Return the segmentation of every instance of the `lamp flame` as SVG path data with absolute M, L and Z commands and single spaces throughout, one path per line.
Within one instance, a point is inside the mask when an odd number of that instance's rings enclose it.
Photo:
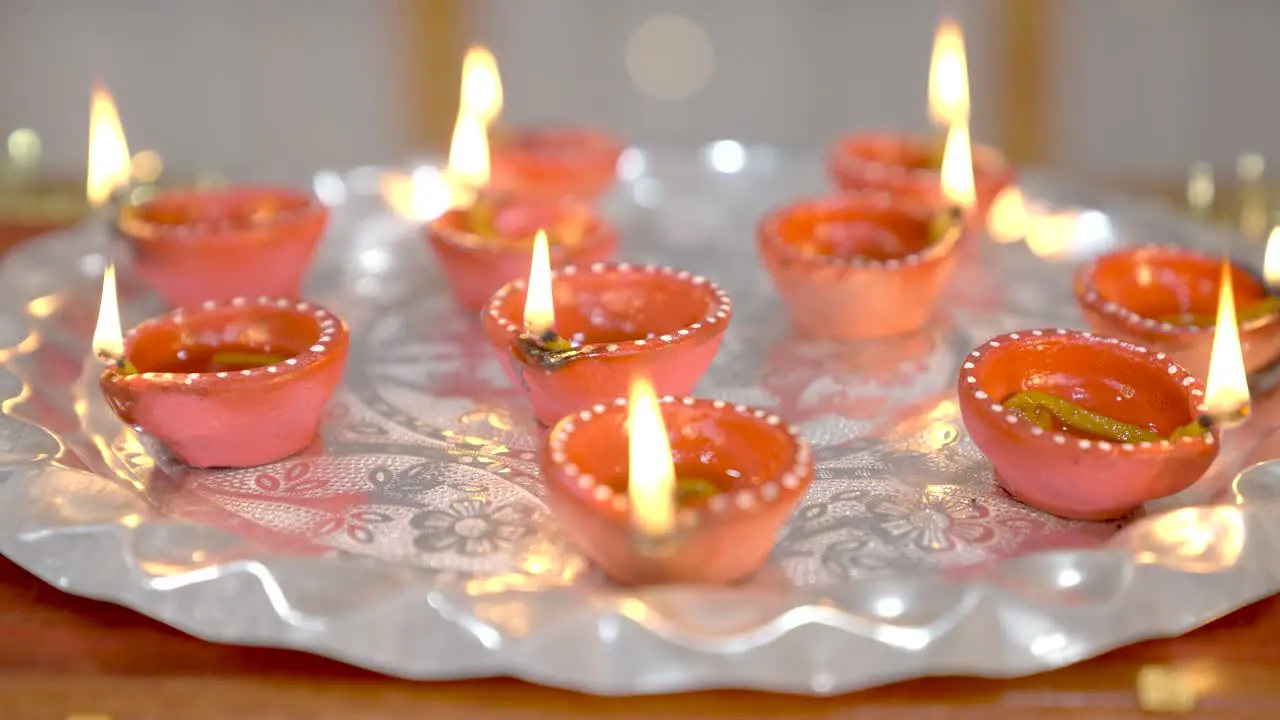
M 87 199 L 92 207 L 101 207 L 109 200 L 113 191 L 129 182 L 132 161 L 116 107 L 111 95 L 105 88 L 98 86 L 93 90 L 91 102 L 88 167 L 86 191 Z
M 1029 221 L 1024 195 L 1016 185 L 1009 185 L 999 193 L 991 205 L 988 217 L 988 232 L 995 241 L 1001 243 L 1011 243 L 1018 242 L 1027 237 Z
M 545 230 L 539 229 L 535 237 L 523 315 L 524 328 L 531 334 L 540 335 L 555 329 L 555 315 L 551 282 L 551 273 L 548 242 Z
M 424 166 L 415 170 L 411 175 L 395 172 L 384 173 L 379 179 L 380 193 L 383 199 L 392 210 L 403 218 L 414 221 L 428 221 L 440 216 L 452 208 L 461 206 L 470 194 L 454 188 L 443 173 L 433 167 Z
M 110 261 L 104 271 L 100 307 L 92 342 L 92 347 L 96 357 L 108 364 L 120 363 L 124 357 L 123 335 L 119 311 L 114 263 Z
M 640 532 L 651 537 L 660 537 L 672 533 L 676 522 L 676 505 L 675 501 L 676 477 L 668 435 L 654 388 L 648 378 L 638 377 L 631 382 L 628 415 L 629 442 L 628 491 L 633 526 Z
M 502 90 L 496 62 L 489 51 L 480 47 L 470 49 L 464 61 L 460 107 L 450 146 L 447 174 L 452 185 L 476 193 L 488 184 L 490 177 L 490 162 L 488 138 L 488 126 L 500 114 L 502 107 Z
M 967 121 L 962 120 L 952 123 L 948 131 L 941 167 L 941 179 L 943 192 L 949 203 L 966 211 L 972 210 L 976 205 L 976 192 L 968 125 Z
M 1263 270 L 1264 281 L 1268 288 L 1274 292 L 1280 289 L 1280 225 L 1276 225 L 1271 232 L 1268 239 L 1264 255 Z
M 947 127 L 956 123 L 967 123 L 970 116 L 970 104 L 965 45 L 962 30 L 956 22 L 949 19 L 940 22 L 935 35 L 928 85 L 929 111 L 932 120 L 937 127 Z
M 469 49 L 463 61 L 460 107 L 450 143 L 447 166 L 443 173 L 433 168 L 421 167 L 411 175 L 388 173 L 379 178 L 381 195 L 392 210 L 404 218 L 415 221 L 429 221 L 452 209 L 468 208 L 475 203 L 482 189 L 489 184 L 490 169 L 488 125 L 498 118 L 503 108 L 503 92 L 496 60 L 486 48 L 477 46 Z
M 496 60 L 490 51 L 482 46 L 472 46 L 466 54 L 462 66 L 462 84 L 460 108 L 471 113 L 486 127 L 496 121 L 503 109 L 504 96 L 500 73 Z
M 490 166 L 487 128 L 478 115 L 471 114 L 465 106 L 460 111 L 452 137 L 446 171 L 451 184 L 465 190 L 469 190 L 472 196 L 488 184 L 490 177 Z
M 1237 320 L 1230 261 L 1224 257 L 1222 265 L 1217 314 L 1206 384 L 1205 411 L 1212 417 L 1227 417 L 1238 416 L 1250 406 L 1250 399 L 1246 369 Z

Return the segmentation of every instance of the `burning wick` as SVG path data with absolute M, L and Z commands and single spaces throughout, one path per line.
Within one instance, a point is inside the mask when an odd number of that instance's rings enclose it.
M 125 357 L 118 304 L 114 263 L 110 261 L 104 271 L 101 302 L 97 321 L 93 337 L 93 350 L 95 355 L 102 363 L 126 374 L 133 374 L 138 371 Z
M 937 249 L 948 247 L 958 240 L 963 231 L 964 217 L 964 210 L 956 206 L 952 206 L 934 215 L 930 229 L 930 247 Z
M 1211 422 L 1225 429 L 1241 424 L 1247 419 L 1251 411 L 1251 402 L 1242 347 L 1238 328 L 1230 260 L 1224 255 L 1222 262 L 1218 307 L 1206 383 L 1205 403 L 1200 423 Z
M 947 209 L 935 216 L 931 234 L 934 248 L 945 248 L 957 241 L 962 232 L 965 218 L 976 205 L 976 195 L 967 124 L 961 119 L 953 123 L 948 131 L 941 167 L 941 180 L 943 193 L 948 203 Z
M 521 344 L 524 352 L 548 369 L 554 369 L 578 354 L 578 350 L 572 342 L 560 336 L 555 329 L 555 320 L 548 241 L 544 230 L 539 229 L 535 237 L 523 314 L 524 333 L 521 337 Z
M 631 382 L 628 406 L 628 467 L 627 490 L 635 541 L 640 552 L 652 556 L 670 555 L 676 548 L 677 480 L 671 448 L 656 391 L 648 378 L 638 377 Z
M 90 112 L 89 149 L 86 194 L 89 204 L 96 210 L 102 209 L 111 199 L 113 192 L 129 182 L 131 167 L 131 158 L 116 108 L 109 92 L 99 86 L 93 90 Z M 109 261 L 104 271 L 102 296 L 92 344 L 95 356 L 105 364 L 128 374 L 137 372 L 125 356 L 117 293 L 114 261 Z
M 976 207 L 976 192 L 970 139 L 967 121 L 959 120 L 951 125 L 948 133 L 940 171 L 943 194 L 952 206 L 965 213 Z

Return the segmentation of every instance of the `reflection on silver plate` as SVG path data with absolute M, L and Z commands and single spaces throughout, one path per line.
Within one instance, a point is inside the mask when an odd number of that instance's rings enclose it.
M 958 417 L 953 388 L 959 358 L 984 337 L 1022 327 L 1079 324 L 1069 292 L 1069 263 L 1117 244 L 1154 240 L 1210 244 L 1216 239 L 1155 208 L 1089 195 L 1049 176 L 1028 178 L 1026 192 L 1048 213 L 1076 212 L 1081 219 L 1034 246 L 986 244 L 980 262 L 969 262 L 936 323 L 914 335 L 870 343 L 815 342 L 793 337 L 770 284 L 754 257 L 753 223 L 770 206 L 824 189 L 818 161 L 723 141 L 698 153 L 629 152 L 607 210 L 623 230 L 625 256 L 705 273 L 735 296 L 734 322 L 699 394 L 771 409 L 802 428 L 815 446 L 819 470 L 812 490 L 781 538 L 771 566 L 740 588 L 622 590 L 608 585 L 565 541 L 544 506 L 535 455 L 536 434 L 523 400 L 506 384 L 470 315 L 456 310 L 412 225 L 389 213 L 378 196 L 378 168 L 317 175 L 317 192 L 334 205 L 333 231 L 320 253 L 307 294 L 346 317 L 354 334 L 351 366 L 315 448 L 281 463 L 249 470 L 196 471 L 174 464 L 113 417 L 96 391 L 97 368 L 88 351 L 107 240 L 87 230 L 48 237 L 16 252 L 0 270 L 0 384 L 5 415 L 0 422 L 0 552 L 69 592 L 116 601 L 206 639 L 302 649 L 404 677 L 430 679 L 507 675 L 598 693 L 635 694 L 724 686 L 824 694 L 934 673 L 1014 676 L 1066 664 L 1139 638 L 1177 634 L 1280 588 L 1280 513 L 1269 484 L 1251 492 L 1244 477 L 1223 508 L 1188 507 L 1123 523 L 1072 523 L 1033 511 L 999 492 Z M 124 264 L 120 278 L 126 324 L 159 310 Z

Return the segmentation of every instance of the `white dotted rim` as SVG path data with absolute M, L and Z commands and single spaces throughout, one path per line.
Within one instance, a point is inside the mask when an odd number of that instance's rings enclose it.
M 1157 253 L 1171 256 L 1207 259 L 1216 264 L 1221 261 L 1193 250 L 1152 243 L 1137 247 L 1119 250 L 1096 258 L 1080 268 L 1077 272 L 1076 294 L 1079 302 L 1087 308 L 1118 321 L 1123 325 L 1149 333 L 1158 333 L 1175 336 L 1213 334 L 1217 324 L 1204 326 L 1194 325 L 1178 325 L 1143 316 L 1101 296 L 1097 291 L 1095 279 L 1101 262 L 1131 255 Z M 1273 313 L 1241 324 L 1240 332 L 1252 332 L 1264 326 L 1280 322 L 1280 314 Z
M 804 479 L 812 474 L 812 452 L 809 444 L 797 428 L 786 424 L 776 415 L 763 410 L 723 401 L 666 395 L 659 398 L 659 404 L 679 404 L 689 407 L 700 407 L 731 412 L 777 429 L 784 433 L 795 446 L 793 465 L 778 477 L 751 487 L 714 495 L 702 509 L 681 508 L 676 519 L 680 526 L 688 527 L 694 524 L 699 515 L 724 516 L 734 511 L 749 514 L 781 499 L 785 495 L 803 493 Z M 619 397 L 609 404 L 598 403 L 589 408 L 563 418 L 550 431 L 548 442 L 550 461 L 561 467 L 580 495 L 586 495 L 599 505 L 608 507 L 617 514 L 626 514 L 629 503 L 626 493 L 618 493 L 570 461 L 566 449 L 569 439 L 576 430 L 612 408 L 625 408 L 628 404 L 627 398 Z
M 466 211 L 455 209 L 443 214 L 428 224 L 430 234 L 443 242 L 458 248 L 477 253 L 530 252 L 533 245 L 533 237 L 517 241 L 503 240 L 495 242 L 493 236 L 485 236 L 467 229 L 452 226 L 449 220 Z M 573 252 L 578 253 L 607 244 L 616 238 L 616 232 L 612 224 L 587 203 L 571 200 L 562 200 L 562 209 L 565 213 L 581 211 L 587 220 L 583 234 L 572 247 Z M 550 248 L 560 246 L 555 236 L 548 234 Z
M 292 222 L 309 215 L 326 213 L 329 209 L 313 195 L 291 188 L 264 186 L 228 186 L 222 187 L 187 189 L 177 189 L 170 192 L 161 192 L 157 198 L 172 194 L 182 194 L 197 198 L 205 196 L 213 198 L 229 194 L 262 194 L 304 201 L 303 205 L 274 213 L 263 222 L 254 224 L 251 229 L 258 230 Z M 237 228 L 237 223 L 230 220 L 203 220 L 179 224 L 157 223 L 146 220 L 125 208 L 118 217 L 116 225 L 120 232 L 132 241 L 157 242 L 197 238 L 210 232 Z
M 883 132 L 860 132 L 848 134 L 838 139 L 832 146 L 829 160 L 837 171 L 856 173 L 872 184 L 877 183 L 936 182 L 941 170 L 913 167 L 881 160 L 869 159 L 853 151 L 854 146 L 877 145 L 913 145 L 929 143 L 933 139 L 925 135 Z M 976 174 L 997 176 L 1007 174 L 1012 166 L 1006 156 L 994 147 L 971 142 L 971 151 Z
M 305 350 L 276 364 L 244 370 L 195 373 L 175 373 L 143 372 L 130 374 L 110 373 L 109 381 L 115 383 L 137 383 L 142 382 L 194 386 L 217 382 L 285 376 L 314 364 L 331 351 L 336 340 L 346 336 L 347 328 L 341 319 L 327 309 L 307 301 L 262 296 L 255 299 L 237 297 L 225 302 L 206 301 L 192 308 L 177 308 L 164 315 L 149 319 L 132 328 L 125 334 L 126 346 L 155 326 L 168 322 L 182 323 L 185 318 L 226 308 L 241 308 L 253 306 L 269 306 L 311 317 L 317 325 L 317 339 Z
M 698 336 L 704 331 L 722 330 L 727 326 L 732 314 L 732 300 L 720 286 L 704 277 L 687 271 L 651 264 L 639 265 L 621 262 L 617 263 L 596 263 L 586 266 L 571 265 L 552 271 L 552 280 L 610 273 L 631 274 L 642 274 L 667 278 L 673 282 L 704 289 L 708 296 L 707 310 L 701 319 L 667 334 L 613 343 L 586 344 L 576 348 L 581 352 L 632 352 L 676 344 Z M 486 312 L 502 329 L 513 336 L 524 335 L 523 326 L 502 316 L 501 307 L 512 292 L 523 291 L 527 285 L 527 279 L 517 279 L 507 283 L 490 298 Z
M 772 211 L 761 220 L 758 230 L 760 241 L 793 259 L 823 267 L 848 267 L 890 271 L 945 257 L 957 246 L 959 237 L 953 234 L 950 243 L 932 243 L 903 256 L 881 260 L 858 255 L 849 256 L 806 253 L 794 244 L 783 240 L 779 228 L 788 216 L 807 208 L 814 208 L 821 212 L 828 208 L 853 207 L 872 212 L 889 210 L 909 216 L 928 225 L 938 208 L 924 202 L 899 198 L 890 193 L 872 190 L 850 192 L 801 200 Z M 968 231 L 962 228 L 961 236 Z
M 1197 449 L 1215 444 L 1214 434 L 1210 431 L 1173 441 L 1167 439 L 1134 443 L 1114 443 L 1109 441 L 1074 438 L 1063 433 L 1049 432 L 1027 421 L 1018 414 L 1007 410 L 980 387 L 974 373 L 988 351 L 1003 346 L 1017 346 L 1047 337 L 1114 346 L 1119 352 L 1131 354 L 1145 360 L 1155 368 L 1162 368 L 1186 390 L 1189 404 L 1195 412 L 1203 412 L 1204 389 L 1198 379 L 1162 352 L 1151 352 L 1146 348 L 1115 338 L 1101 336 L 1086 332 L 1056 328 L 1018 331 L 993 338 L 969 353 L 961 368 L 961 385 L 976 401 L 980 411 L 999 418 L 1020 430 L 1030 441 L 1059 445 L 1073 443 L 1081 450 L 1093 450 L 1116 453 L 1147 452 L 1164 452 L 1179 446 Z

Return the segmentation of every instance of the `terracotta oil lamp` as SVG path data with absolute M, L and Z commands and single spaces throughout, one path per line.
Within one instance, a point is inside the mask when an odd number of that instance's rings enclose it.
M 731 304 L 726 292 L 703 277 L 663 266 L 602 263 L 585 266 L 570 266 L 551 273 L 547 263 L 545 242 L 536 245 L 529 280 L 516 280 L 502 287 L 491 299 L 482 316 L 485 331 L 513 383 L 526 392 L 538 422 L 548 427 L 567 414 L 625 395 L 633 378 L 643 373 L 663 394 L 688 395 L 712 362 L 730 320 Z
M 460 110 L 450 160 L 451 169 L 455 166 L 453 153 L 462 134 L 472 139 L 471 126 L 480 129 L 479 142 L 485 145 L 483 182 L 475 185 L 496 194 L 550 200 L 573 198 L 589 203 L 610 188 L 615 181 L 617 162 L 624 148 L 623 143 L 606 132 L 583 127 L 560 125 L 538 126 L 495 126 L 503 110 L 504 94 L 497 62 L 485 47 L 472 46 L 463 60 Z M 478 156 L 462 164 L 467 170 L 479 170 Z
M 947 143 L 941 133 L 935 136 L 889 131 L 851 133 L 838 139 L 828 152 L 828 172 L 836 186 L 845 190 L 877 190 L 937 202 L 943 199 L 943 169 Z M 969 149 L 968 134 L 970 107 L 966 52 L 961 28 L 953 21 L 945 20 L 939 25 L 935 38 L 929 76 L 929 109 L 933 124 L 940 129 L 964 132 L 964 162 L 972 165 L 975 202 L 970 208 L 973 221 L 980 224 L 1000 191 L 1014 179 L 1015 170 L 1008 160 L 993 148 L 982 146 Z
M 1167 353 L 1199 377 L 1206 377 L 1212 347 L 1221 282 L 1221 258 L 1177 247 L 1155 245 L 1118 251 L 1099 257 L 1076 270 L 1074 281 L 1075 297 L 1090 327 L 1097 332 L 1116 336 Z M 1231 283 L 1246 367 L 1248 372 L 1256 372 L 1280 359 L 1280 299 L 1270 294 L 1265 284 L 1249 271 L 1233 263 L 1231 267 Z M 1274 236 L 1269 246 L 1280 247 Z
M 88 214 L 89 208 L 86 203 L 82 183 L 61 182 L 37 177 L 27 177 L 14 173 L 12 177 L 6 177 L 4 169 L 0 167 L 0 254 L 30 238 L 75 224 Z
M 121 209 L 117 224 L 118 232 L 132 252 L 134 270 L 172 306 L 192 305 L 206 300 L 223 301 L 236 297 L 261 295 L 296 297 L 327 223 L 328 209 L 309 194 L 285 188 L 257 187 L 164 190 L 148 201 Z
M 766 560 L 781 529 L 804 494 L 813 477 L 813 459 L 807 442 L 775 416 L 762 411 L 705 399 L 656 397 L 648 381 L 638 377 L 629 397 L 596 405 L 560 420 L 547 435 L 542 456 L 548 503 L 572 542 L 613 580 L 624 585 L 675 584 L 728 584 L 754 573 Z
M 875 192 L 860 192 L 802 201 L 768 214 L 758 226 L 757 241 L 763 261 L 788 307 L 794 326 L 808 336 L 852 340 L 878 338 L 917 331 L 934 315 L 936 300 L 955 272 L 957 243 L 968 230 L 955 213 L 901 197 Z
M 461 307 L 477 313 L 501 286 L 526 275 L 537 231 L 546 231 L 551 267 L 606 261 L 614 254 L 618 243 L 617 232 L 584 201 L 573 198 L 571 193 L 533 192 L 505 181 L 500 173 L 507 162 L 497 146 L 491 148 L 487 128 L 501 111 L 502 91 L 496 63 L 487 49 L 477 47 L 469 50 L 463 65 L 462 101 L 451 142 L 445 178 L 451 194 L 448 211 L 427 223 L 426 239 Z
M 492 187 L 500 191 L 525 196 L 559 198 L 568 196 L 591 202 L 611 188 L 617 176 L 617 163 L 626 145 L 608 133 L 596 129 L 568 126 L 498 127 L 491 132 L 492 154 Z
M 1218 454 L 1218 433 L 1201 410 L 1206 391 L 1199 380 L 1165 354 L 1113 338 L 1060 329 L 1022 331 L 996 337 L 971 352 L 959 373 L 959 406 L 969 435 L 994 466 L 996 481 L 1014 497 L 1031 506 L 1068 519 L 1099 520 L 1122 517 L 1147 502 L 1179 492 L 1201 478 Z
M 588 264 L 608 260 L 617 249 L 618 238 L 614 228 L 586 204 L 573 200 L 488 195 L 477 199 L 466 208 L 451 210 L 427 224 L 427 240 L 459 304 L 469 311 L 478 312 L 495 292 L 507 282 L 524 276 L 528 269 L 536 232 L 545 230 L 549 243 L 549 256 L 552 267 L 557 268 L 572 264 Z
M 934 137 L 890 132 L 869 132 L 851 134 L 839 139 L 831 149 L 828 160 L 828 170 L 835 185 L 844 190 L 877 190 L 936 202 L 942 199 L 941 167 L 944 144 Z M 1016 178 L 1016 172 L 1011 163 L 995 149 L 979 145 L 972 148 L 976 202 L 975 215 L 979 218 L 985 217 L 998 194 Z
M 110 366 L 101 374 L 100 387 L 110 407 L 121 420 L 156 439 L 175 459 L 192 467 L 249 467 L 273 462 L 302 451 L 315 440 L 325 406 L 341 378 L 348 351 L 348 332 L 342 321 L 324 308 L 291 298 L 234 298 L 227 302 L 207 301 L 140 323 L 121 339 L 113 266 L 109 266 L 104 281 L 103 302 L 94 341 L 95 353 Z

